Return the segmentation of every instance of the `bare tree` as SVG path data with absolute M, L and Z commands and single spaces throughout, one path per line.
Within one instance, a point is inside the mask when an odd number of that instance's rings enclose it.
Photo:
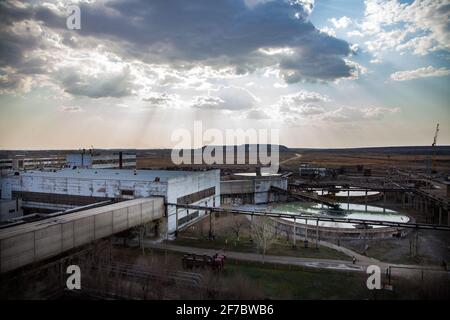
M 240 235 L 243 228 L 246 222 L 245 217 L 241 217 L 239 216 L 233 215 L 230 224 L 230 228 L 232 232 L 235 236 L 238 242 L 240 239 Z
M 272 246 L 276 239 L 275 226 L 273 221 L 268 217 L 254 217 L 251 227 L 252 237 L 256 244 L 259 250 L 261 250 L 263 257 L 263 263 L 264 263 L 266 251 Z

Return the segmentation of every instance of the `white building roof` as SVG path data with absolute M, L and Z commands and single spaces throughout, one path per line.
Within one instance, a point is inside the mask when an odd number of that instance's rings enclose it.
M 50 171 L 43 171 L 37 170 L 23 171 L 19 172 L 21 176 L 43 177 L 52 178 L 68 178 L 91 179 L 122 180 L 145 181 L 154 181 L 158 176 L 161 182 L 165 182 L 173 178 L 183 177 L 191 175 L 197 175 L 203 173 L 200 171 L 188 171 L 166 170 L 147 170 L 121 169 L 60 169 L 62 170 Z

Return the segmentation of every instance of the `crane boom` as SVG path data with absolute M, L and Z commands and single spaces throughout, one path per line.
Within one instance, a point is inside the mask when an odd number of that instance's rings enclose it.
M 438 134 L 439 132 L 439 122 L 436 127 L 436 129 L 433 142 L 432 145 L 434 147 L 436 146 Z

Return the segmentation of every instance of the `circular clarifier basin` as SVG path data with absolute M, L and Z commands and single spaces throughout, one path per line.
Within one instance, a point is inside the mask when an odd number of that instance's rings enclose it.
M 299 214 L 326 215 L 335 217 L 368 220 L 398 222 L 407 223 L 410 219 L 408 216 L 401 214 L 396 211 L 375 206 L 360 204 L 341 204 L 339 211 L 332 210 L 323 205 L 314 203 L 291 202 L 289 203 L 272 204 L 270 207 L 266 208 L 272 212 L 295 214 Z M 358 228 L 359 226 L 353 223 L 349 223 L 326 221 L 319 221 L 319 227 L 331 228 L 354 229 Z M 307 219 L 309 220 L 299 218 L 295 221 L 300 224 L 316 225 L 316 221 L 313 219 Z M 386 228 L 383 226 L 373 225 L 372 228 Z M 293 221 L 293 219 L 287 218 L 283 218 L 284 220 Z
M 262 211 L 278 213 L 296 214 L 300 215 L 308 214 L 312 215 L 311 219 L 307 219 L 301 218 L 295 219 L 298 225 L 306 224 L 316 227 L 316 221 L 313 215 L 326 215 L 332 217 L 348 218 L 366 220 L 371 220 L 395 222 L 400 222 L 405 223 L 410 221 L 410 217 L 393 210 L 375 206 L 362 204 L 355 204 L 353 203 L 340 205 L 341 210 L 338 211 L 330 209 L 321 204 L 301 202 L 289 202 L 287 203 L 277 203 L 254 205 L 247 204 L 238 206 L 232 208 L 249 211 Z M 337 230 L 342 229 L 342 231 L 347 230 L 353 230 L 362 229 L 357 224 L 350 223 L 327 221 L 319 221 L 319 227 Z M 381 230 L 388 227 L 376 225 L 369 225 L 371 229 Z M 282 221 L 293 222 L 294 219 L 281 217 Z
M 317 192 L 318 195 L 324 195 L 324 196 L 328 195 L 332 195 L 336 197 L 362 197 L 366 196 L 366 191 L 364 191 L 356 190 L 359 188 L 355 187 L 350 187 L 346 189 L 351 189 L 348 191 L 340 191 L 338 190 L 342 188 L 342 186 L 336 186 L 336 192 L 329 192 L 325 190 L 323 192 Z M 378 195 L 381 193 L 377 191 L 367 191 L 367 196 L 373 196 Z M 350 190 L 352 189 L 357 189 L 355 190 Z

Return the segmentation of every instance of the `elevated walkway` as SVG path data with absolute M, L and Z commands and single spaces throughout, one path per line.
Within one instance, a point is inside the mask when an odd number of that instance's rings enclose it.
M 165 212 L 164 199 L 160 196 L 150 198 L 141 198 L 66 214 L 42 220 L 9 227 L 0 230 L 0 272 L 2 273 L 16 269 L 32 263 L 36 263 L 69 250 L 112 235 L 151 221 L 162 218 Z

